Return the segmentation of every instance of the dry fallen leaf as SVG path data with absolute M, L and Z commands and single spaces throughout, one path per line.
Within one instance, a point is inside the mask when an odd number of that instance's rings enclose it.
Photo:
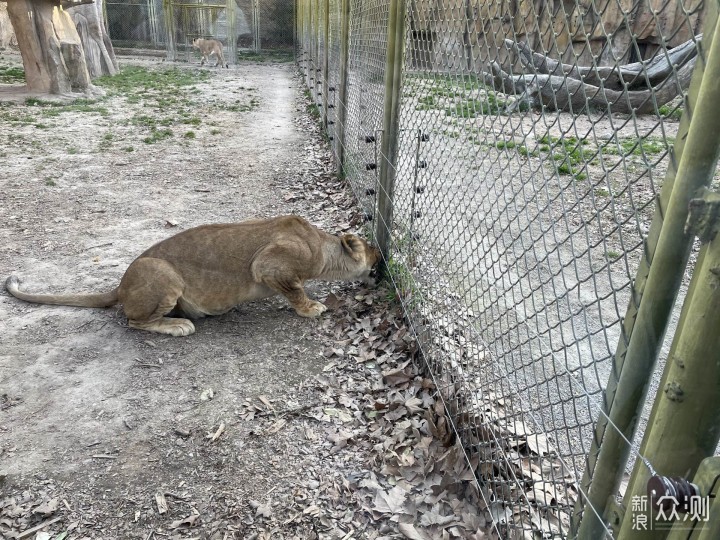
M 158 513 L 162 515 L 168 511 L 168 507 L 167 502 L 163 493 L 159 492 L 155 494 L 155 500 L 157 505 Z
M 200 517 L 197 513 L 180 520 L 173 521 L 170 525 L 170 529 L 177 529 L 183 527 L 189 527 L 193 526 Z

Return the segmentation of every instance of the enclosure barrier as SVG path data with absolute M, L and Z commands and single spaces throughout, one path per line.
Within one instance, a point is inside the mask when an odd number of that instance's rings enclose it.
M 713 456 L 720 436 L 720 278 L 717 164 L 720 136 L 720 42 L 714 38 L 719 1 L 679 0 L 657 3 L 486 2 L 478 0 L 297 0 L 297 59 L 330 139 L 340 171 L 354 191 L 383 254 L 385 266 L 458 437 L 462 440 L 499 538 L 717 538 L 720 521 L 714 499 L 720 470 Z
M 112 0 L 102 3 L 109 35 L 115 47 L 138 49 L 153 49 L 166 51 L 169 60 L 189 60 L 194 57 L 191 41 L 196 38 L 215 39 L 223 42 L 225 58 L 234 64 L 239 50 L 258 52 L 272 50 L 292 50 L 295 40 L 293 25 L 295 20 L 294 3 L 280 0 Z

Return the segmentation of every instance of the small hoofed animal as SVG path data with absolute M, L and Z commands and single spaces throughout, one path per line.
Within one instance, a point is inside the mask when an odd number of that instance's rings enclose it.
M 209 57 L 214 54 L 216 57 L 216 62 L 215 67 L 221 65 L 227 68 L 229 67 L 224 58 L 223 50 L 223 46 L 220 41 L 212 39 L 203 39 L 199 38 L 193 40 L 192 45 L 195 48 L 199 50 L 202 56 L 201 65 L 204 65 L 205 61 L 209 61 Z
M 344 280 L 364 280 L 371 283 L 370 273 L 380 258 L 380 252 L 362 239 L 352 234 L 335 236 L 322 231 L 298 216 L 284 216 L 271 219 L 257 219 L 234 224 L 217 224 L 200 226 L 177 234 L 152 246 L 129 265 L 118 287 L 107 293 L 62 295 L 46 294 L 30 294 L 20 291 L 18 277 L 10 276 L 4 285 L 10 294 L 27 302 L 84 307 L 107 307 L 121 303 L 130 327 L 176 336 L 190 335 L 196 330 L 189 318 L 174 318 L 166 316 L 175 310 L 191 318 L 222 314 L 241 303 L 281 294 L 285 296 L 300 316 L 315 317 L 327 310 L 326 306 L 307 297 L 302 284 L 309 279 Z

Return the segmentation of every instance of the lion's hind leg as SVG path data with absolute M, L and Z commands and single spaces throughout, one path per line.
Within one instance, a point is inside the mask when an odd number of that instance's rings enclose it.
M 119 299 L 122 304 L 130 327 L 175 336 L 186 336 L 194 333 L 195 327 L 189 319 L 166 317 L 177 305 L 181 298 L 185 287 L 183 279 L 169 263 L 161 259 L 149 258 L 140 258 L 132 263 L 123 277 L 118 292 Z

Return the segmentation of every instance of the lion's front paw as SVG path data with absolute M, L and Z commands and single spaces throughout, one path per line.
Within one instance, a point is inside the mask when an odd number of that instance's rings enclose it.
M 327 307 L 323 304 L 319 302 L 315 301 L 310 301 L 309 304 L 302 309 L 296 309 L 296 312 L 300 315 L 306 317 L 317 317 L 327 310 Z

